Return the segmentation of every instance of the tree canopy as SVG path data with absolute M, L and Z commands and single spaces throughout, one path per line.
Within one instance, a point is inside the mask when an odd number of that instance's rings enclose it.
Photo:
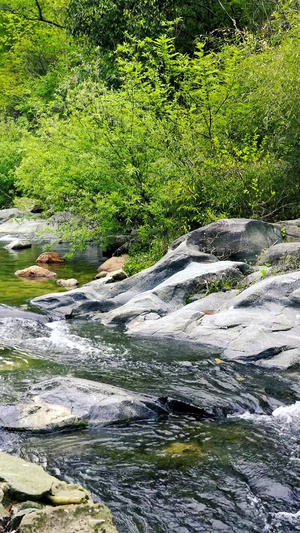
M 137 229 L 140 236 L 140 250 L 158 256 L 173 238 L 184 232 L 222 217 L 260 217 L 267 220 L 299 216 L 298 146 L 300 130 L 299 63 L 299 40 L 300 18 L 298 2 L 215 0 L 203 3 L 179 0 L 137 0 L 102 0 L 6 0 L 0 4 L 1 29 L 0 40 L 0 141 L 1 147 L 0 176 L 0 205 L 12 205 L 17 197 L 24 196 L 39 199 L 48 213 L 69 209 L 79 216 L 82 222 L 65 230 L 77 248 L 94 238 L 107 245 L 116 233 Z

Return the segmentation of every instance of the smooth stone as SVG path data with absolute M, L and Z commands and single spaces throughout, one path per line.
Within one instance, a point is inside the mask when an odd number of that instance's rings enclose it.
M 281 262 L 285 262 L 290 258 L 294 258 L 294 262 L 297 259 L 299 264 L 298 269 L 300 265 L 300 242 L 291 242 L 289 243 L 283 243 L 272 246 L 266 250 L 264 252 L 259 259 L 258 264 L 262 265 L 266 264 L 275 265 Z M 297 263 L 294 264 L 295 270 L 297 269 Z M 291 268 L 293 265 L 293 259 L 291 259 Z
M 219 412 L 204 407 L 200 407 L 168 397 L 157 397 L 145 394 L 136 393 L 106 384 L 77 378 L 58 377 L 35 385 L 21 398 L 20 403 L 8 405 L 0 405 L 0 427 L 22 431 L 34 431 L 38 432 L 53 431 L 64 427 L 68 428 L 81 429 L 91 425 L 106 425 L 119 422 L 156 418 L 162 415 L 164 416 L 177 411 L 197 414 L 201 418 L 214 417 L 219 416 Z
M 26 213 L 17 208 L 10 208 L 6 209 L 1 209 L 0 212 L 0 224 L 2 224 L 10 219 L 10 218 L 24 216 Z
M 32 245 L 30 241 L 23 240 L 19 239 L 16 239 L 14 240 L 6 246 L 4 248 L 8 250 L 20 250 L 30 248 Z
M 58 482 L 53 484 L 51 489 L 51 493 L 48 497 L 48 499 L 54 506 L 60 505 L 81 504 L 87 502 L 90 498 L 90 494 L 84 489 L 78 485 L 74 485 L 63 482 Z
M 127 326 L 129 333 L 136 335 L 177 338 L 194 342 L 201 346 L 219 351 L 224 359 L 243 361 L 248 361 L 264 367 L 285 369 L 300 362 L 300 271 L 279 276 L 271 276 L 249 287 L 236 296 L 216 313 L 200 315 L 202 308 L 200 300 L 155 321 L 131 321 Z
M 95 279 L 100 279 L 104 278 L 108 276 L 108 272 L 106 271 L 100 271 L 102 272 L 98 272 L 98 273 L 95 277 Z
M 74 288 L 79 284 L 78 280 L 74 278 L 69 278 L 71 279 L 63 279 L 57 280 L 56 284 L 65 288 Z
M 15 275 L 19 277 L 36 278 L 45 278 L 54 279 L 57 277 L 57 273 L 51 271 L 39 266 L 34 265 L 22 270 L 16 270 Z
M 194 247 L 188 247 L 184 243 L 175 250 L 170 250 L 159 262 L 145 270 L 116 284 L 111 282 L 110 276 L 90 282 L 79 289 L 72 290 L 67 293 L 55 293 L 42 296 L 32 300 L 33 305 L 48 312 L 53 312 L 55 315 L 70 316 L 76 313 L 84 314 L 88 314 L 95 311 L 105 312 L 121 306 L 140 294 L 153 289 L 172 276 L 186 268 L 192 263 L 196 263 L 205 265 L 218 262 L 217 258 L 211 255 L 200 252 Z M 250 268 L 243 264 L 245 269 Z
M 241 261 L 254 262 L 264 249 L 268 248 L 272 245 L 283 242 L 280 228 L 278 226 L 257 220 L 245 219 L 223 219 L 195 230 L 185 235 L 174 241 L 171 245 L 171 249 L 176 249 L 181 243 L 186 242 L 186 244 L 195 246 L 201 251 L 214 254 L 219 258 Z
M 112 272 L 123 269 L 125 264 L 129 257 L 128 254 L 124 254 L 120 256 L 114 256 L 107 260 L 101 265 L 100 265 L 98 269 L 98 273 L 103 272 Z

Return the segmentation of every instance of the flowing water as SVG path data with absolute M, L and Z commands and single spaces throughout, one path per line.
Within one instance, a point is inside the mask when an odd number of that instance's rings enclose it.
M 116 424 L 108 427 L 38 435 L 28 435 L 0 431 L 0 449 L 18 454 L 43 466 L 51 473 L 70 482 L 79 482 L 91 491 L 95 499 L 103 501 L 111 508 L 120 533 L 258 532 L 300 532 L 300 450 L 299 443 L 300 399 L 300 372 L 296 367 L 291 372 L 266 371 L 253 366 L 223 362 L 214 353 L 205 353 L 193 346 L 176 343 L 128 338 L 122 331 L 80 321 L 40 323 L 31 320 L 2 318 L 0 322 L 0 378 L 2 402 L 16 401 L 31 384 L 53 376 L 68 375 L 104 382 L 138 391 L 183 399 L 198 405 L 222 405 L 230 408 L 231 415 L 220 421 L 199 421 L 192 416 L 176 415 L 156 420 Z M 0 248 L 0 303 L 24 307 L 29 298 L 58 289 L 54 282 L 40 282 L 18 279 L 13 274 L 15 270 L 33 264 L 41 248 L 36 248 L 12 254 Z M 77 277 L 81 283 L 91 279 L 100 260 L 96 249 L 91 248 L 87 253 L 78 255 L 72 262 L 58 267 L 60 277 Z

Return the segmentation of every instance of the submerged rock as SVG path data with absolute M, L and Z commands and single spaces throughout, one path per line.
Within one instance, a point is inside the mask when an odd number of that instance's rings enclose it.
M 21 403 L 9 405 L 0 405 L 0 427 L 23 431 L 50 431 L 67 427 L 79 428 L 91 425 L 102 425 L 139 419 L 149 419 L 172 412 L 187 412 L 192 413 L 202 418 L 214 418 L 222 413 L 217 410 L 200 408 L 178 400 L 167 398 L 158 398 L 153 396 L 136 393 L 106 384 L 75 378 L 60 377 L 34 385 L 22 399 Z
M 57 277 L 56 273 L 39 266 L 34 265 L 22 270 L 16 270 L 15 275 L 20 277 L 37 278 L 46 278 L 53 279 Z
M 45 252 L 41 254 L 40 254 L 36 261 L 38 262 L 36 263 L 50 263 L 48 264 L 55 263 L 63 263 L 64 261 L 65 260 L 61 257 L 60 257 L 58 253 L 54 252 Z

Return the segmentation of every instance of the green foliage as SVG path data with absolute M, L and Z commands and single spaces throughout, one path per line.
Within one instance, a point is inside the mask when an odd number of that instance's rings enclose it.
M 204 36 L 210 35 L 210 42 L 225 39 L 235 39 L 244 28 L 255 29 L 263 23 L 277 6 L 277 0 L 222 0 L 206 0 L 205 2 L 176 0 L 101 0 L 70 0 L 67 12 L 66 23 L 71 33 L 75 36 L 87 36 L 94 45 L 101 46 L 104 50 L 111 51 L 115 50 L 117 45 L 127 40 L 129 35 L 141 40 L 147 37 L 156 38 L 163 34 L 168 26 L 172 26 L 175 39 L 176 49 L 185 53 L 193 54 L 195 41 Z
M 199 226 L 224 217 L 247 217 L 271 220 L 299 216 L 300 184 L 298 179 L 300 120 L 299 61 L 300 18 L 298 2 L 294 0 L 287 5 L 276 1 L 213 0 L 203 3 L 174 0 L 139 0 L 133 3 L 126 0 L 71 0 L 69 4 L 63 0 L 6 0 L 0 6 L 0 108 L 4 118 L 0 125 L 1 160 L 0 165 L 0 205 L 11 203 L 15 194 L 40 202 L 48 213 L 67 210 L 77 216 L 63 226 L 64 238 L 72 242 L 74 249 L 82 249 L 91 239 L 107 247 L 116 234 L 138 229 L 141 248 L 132 248 L 126 270 L 131 274 L 150 265 L 160 257 L 172 239 Z
M 7 205 L 11 204 L 15 193 L 14 186 L 14 172 L 21 160 L 20 148 L 21 134 L 21 128 L 16 123 L 11 120 L 2 119 L 0 122 L 0 151 L 1 155 L 0 162 L 0 207 L 4 207 Z
M 235 278 L 231 277 L 226 277 L 214 282 L 209 282 L 207 285 L 206 295 L 208 295 L 217 292 L 224 291 L 228 291 L 234 289 L 237 285 L 239 280 Z

